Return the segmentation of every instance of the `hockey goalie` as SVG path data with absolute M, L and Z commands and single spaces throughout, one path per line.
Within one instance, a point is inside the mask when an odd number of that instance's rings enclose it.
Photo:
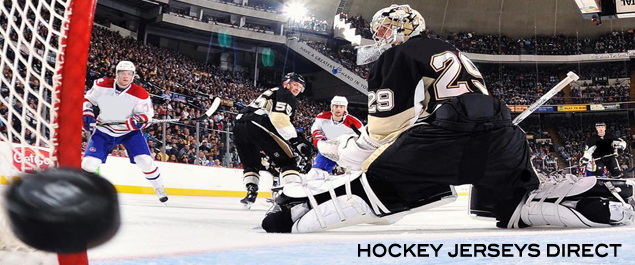
M 564 227 L 607 227 L 617 225 L 630 225 L 635 215 L 633 209 L 633 185 L 622 179 L 602 179 L 570 175 L 554 176 L 541 182 L 530 161 L 529 147 L 522 129 L 512 123 L 510 112 L 505 103 L 489 96 L 481 73 L 467 57 L 449 43 L 426 36 L 425 23 L 421 15 L 407 5 L 392 5 L 377 12 L 372 19 L 371 28 L 379 55 L 368 78 L 369 113 L 367 125 L 360 136 L 347 134 L 334 139 L 318 142 L 318 150 L 325 156 L 352 171 L 343 177 L 285 185 L 277 200 L 280 209 L 265 216 L 261 225 L 267 232 L 290 233 L 314 232 L 362 223 L 393 223 L 405 215 L 443 205 L 456 199 L 455 185 L 471 184 L 469 212 L 475 216 L 495 218 L 497 227 L 512 228 L 548 225 Z

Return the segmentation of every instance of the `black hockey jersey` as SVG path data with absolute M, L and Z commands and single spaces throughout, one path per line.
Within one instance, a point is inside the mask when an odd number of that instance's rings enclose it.
M 380 142 L 386 142 L 396 138 L 399 134 L 412 125 L 420 118 L 430 115 L 438 103 L 465 93 L 475 92 L 488 94 L 482 75 L 472 62 L 451 44 L 442 40 L 429 38 L 424 36 L 415 36 L 404 43 L 393 47 L 385 51 L 379 58 L 371 69 L 368 81 L 369 98 L 368 105 L 369 110 L 368 131 L 372 138 Z
M 292 123 L 297 107 L 297 101 L 295 96 L 287 89 L 282 89 L 275 87 L 264 92 L 247 106 L 241 113 L 239 119 L 244 120 L 252 120 L 270 130 L 274 130 L 286 140 L 297 137 L 297 133 Z
M 594 133 L 590 138 L 588 138 L 586 142 L 586 146 L 585 151 L 592 147 L 596 145 L 596 148 L 592 155 L 593 158 L 596 158 L 612 154 L 614 153 L 613 141 L 623 141 L 619 138 L 613 134 L 607 132 L 603 138 Z

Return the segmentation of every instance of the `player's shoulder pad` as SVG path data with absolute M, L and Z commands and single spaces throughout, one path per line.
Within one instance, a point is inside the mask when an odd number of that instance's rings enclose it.
M 139 85 L 132 83 L 130 89 L 127 90 L 127 93 L 140 99 L 146 99 L 149 97 L 149 93 Z
M 114 88 L 115 79 L 113 78 L 101 78 L 94 81 L 94 85 L 99 87 L 106 88 Z
M 332 115 L 331 111 L 325 111 L 321 113 L 316 116 L 316 119 L 331 119 Z
M 415 36 L 404 43 L 404 44 L 396 46 L 396 47 L 400 48 L 399 51 L 410 55 L 420 54 L 422 50 L 430 51 L 428 53 L 434 54 L 441 53 L 447 51 L 459 51 L 456 47 L 450 43 L 440 39 L 425 37 L 427 36 Z
M 295 107 L 297 100 L 295 96 L 287 89 L 283 88 L 280 89 L 276 91 L 276 101 L 281 102 L 290 103 L 288 104 L 293 104 L 293 107 Z
M 355 117 L 351 115 L 346 115 L 345 118 L 344 123 L 347 127 L 351 127 L 354 126 L 357 128 L 361 128 L 362 126 L 362 122 L 358 119 Z

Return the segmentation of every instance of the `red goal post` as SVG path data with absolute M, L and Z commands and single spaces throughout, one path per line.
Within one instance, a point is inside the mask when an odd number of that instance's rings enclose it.
M 1 181 L 4 185 L 20 172 L 36 170 L 49 166 L 79 168 L 81 164 L 82 105 L 90 41 L 95 9 L 97 0 L 5 0 L 0 5 L 0 168 Z M 88 264 L 86 252 L 74 254 L 58 254 L 59 265 L 75 265 Z

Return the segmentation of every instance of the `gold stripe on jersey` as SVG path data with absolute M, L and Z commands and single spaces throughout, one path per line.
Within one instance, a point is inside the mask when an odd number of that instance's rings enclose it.
M 293 126 L 290 120 L 290 117 L 284 113 L 277 112 L 273 111 L 275 112 L 270 112 L 270 119 L 275 128 L 279 130 L 290 126 L 293 127 Z
M 389 142 L 397 138 L 400 134 L 411 126 L 411 122 L 415 115 L 415 107 L 410 108 L 397 114 L 387 117 L 379 117 L 369 116 L 367 127 L 368 128 L 369 136 L 374 140 L 380 143 L 384 143 Z
M 269 114 L 270 112 L 271 114 L 272 107 L 273 109 L 273 101 L 272 99 L 268 99 L 266 103 L 265 108 Z
M 287 143 L 282 139 L 273 133 L 268 131 L 267 131 L 270 136 L 275 140 L 285 153 L 288 157 L 292 158 L 295 157 L 292 151 Z
M 381 146 L 366 159 L 362 164 L 362 171 L 365 172 L 366 172 L 368 168 L 383 152 L 395 142 L 396 141 L 392 141 L 388 143 Z

